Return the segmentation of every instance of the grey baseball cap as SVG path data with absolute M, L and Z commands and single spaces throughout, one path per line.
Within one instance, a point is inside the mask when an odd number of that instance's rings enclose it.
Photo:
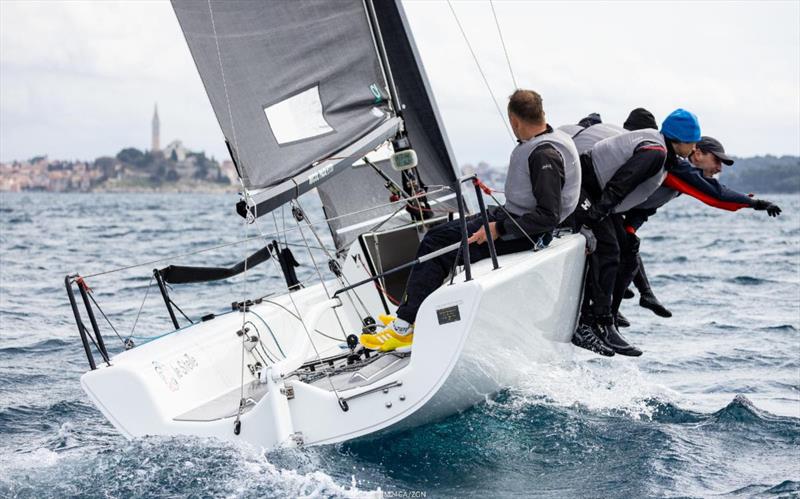
M 696 148 L 706 153 L 712 153 L 726 165 L 732 165 L 735 161 L 726 154 L 723 146 L 717 139 L 707 136 L 702 136 L 700 141 L 696 144 Z

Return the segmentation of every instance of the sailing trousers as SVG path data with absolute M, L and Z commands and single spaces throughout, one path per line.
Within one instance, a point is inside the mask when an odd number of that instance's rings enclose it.
M 640 241 L 637 235 L 624 230 L 619 235 L 620 257 L 619 266 L 615 282 L 611 309 L 613 314 L 616 315 L 619 309 L 624 296 L 624 293 L 641 269 L 640 265 L 639 248 Z
M 582 322 L 589 322 L 593 320 L 606 323 L 613 320 L 612 312 L 615 313 L 614 304 L 618 307 L 619 303 L 614 301 L 614 295 L 617 283 L 617 276 L 620 269 L 621 246 L 627 246 L 629 241 L 623 225 L 622 215 L 616 214 L 610 214 L 601 220 L 592 224 L 589 228 L 593 231 L 597 244 L 596 250 L 588 257 L 588 269 L 584 292 L 582 312 Z M 625 288 L 619 291 L 620 298 Z M 626 265 L 630 265 L 626 260 Z
M 464 264 L 459 250 L 453 250 L 430 260 L 413 265 L 407 284 L 405 296 L 396 313 L 397 317 L 412 324 L 415 322 L 418 311 L 423 301 L 440 286 L 454 268 L 458 257 L 458 264 Z M 459 219 L 436 226 L 429 230 L 421 242 L 417 252 L 417 258 L 457 242 L 461 240 L 462 233 Z M 513 253 L 531 249 L 532 245 L 527 238 L 504 240 L 498 238 L 494 243 L 498 255 Z M 470 262 L 475 262 L 490 257 L 488 242 L 483 244 L 474 243 L 469 245 Z M 482 226 L 482 219 L 477 216 L 467 219 L 467 233 L 471 235 Z M 490 222 L 496 220 L 491 211 L 488 216 Z M 543 235 L 539 234 L 531 238 L 535 241 Z

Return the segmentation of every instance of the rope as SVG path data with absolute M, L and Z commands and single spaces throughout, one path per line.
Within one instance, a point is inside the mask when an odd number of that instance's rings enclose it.
M 516 143 L 516 139 L 507 121 L 506 117 L 500 107 L 492 91 L 487 78 L 469 41 L 467 36 L 461 24 L 450 0 L 446 0 L 460 31 L 475 62 L 479 72 L 493 101 L 499 116 L 513 143 Z
M 125 342 L 120 335 L 117 330 L 108 318 L 103 310 L 93 296 L 91 292 L 87 292 L 87 294 L 99 311 L 105 320 L 123 344 L 124 347 Z
M 234 150 L 238 151 L 238 144 L 232 112 L 230 100 L 227 86 L 218 38 L 211 0 L 207 0 L 214 39 L 216 47 L 225 97 L 234 141 Z
M 278 229 L 276 221 L 276 229 L 274 233 L 266 234 L 259 230 L 259 235 L 235 241 L 193 251 L 172 255 L 154 260 L 110 269 L 89 274 L 83 276 L 84 280 L 90 278 L 137 268 L 175 260 L 232 246 L 243 244 L 256 239 L 269 239 L 274 238 L 279 240 L 283 239 L 283 244 L 287 246 L 308 247 L 330 252 L 326 247 L 319 247 L 287 242 L 286 233 L 295 231 L 299 228 L 286 227 L 284 215 L 283 220 L 283 229 Z M 402 199 L 361 210 L 323 219 L 318 222 L 314 222 L 313 225 L 318 225 L 397 204 L 404 203 L 401 209 L 405 207 L 406 199 Z M 453 190 L 446 186 L 432 186 L 438 189 L 427 194 L 433 194 L 447 190 Z M 440 211 L 447 214 L 451 210 L 444 209 Z M 400 211 L 398 209 L 393 215 Z
M 507 64 L 512 80 L 513 85 L 515 89 L 519 88 L 512 67 L 506 46 L 504 40 L 497 16 L 495 10 L 494 5 L 492 0 L 489 1 L 497 29 L 505 56 Z
M 84 279 L 100 276 L 108 274 L 145 266 L 150 266 L 154 264 L 173 260 L 178 258 L 182 258 L 227 247 L 245 243 L 254 239 L 260 239 L 261 236 L 256 236 L 248 239 L 236 241 L 230 243 L 226 243 L 202 249 L 175 255 L 168 256 L 163 258 L 146 262 L 120 267 L 83 276 Z
M 330 299 L 331 295 L 323 278 L 317 262 L 309 248 L 308 250 L 308 254 L 313 263 L 314 267 L 327 298 Z M 347 333 L 335 309 L 334 314 L 340 327 L 344 339 L 346 340 Z M 299 229 L 304 242 L 307 246 L 307 241 L 304 233 L 298 221 L 295 217 L 295 221 Z M 293 207 L 296 201 L 296 199 L 292 201 Z M 298 204 L 298 208 L 302 213 L 302 207 L 301 209 Z M 303 218 L 307 217 L 303 211 Z
M 132 338 L 141 313 L 145 304 L 147 298 L 154 278 L 154 275 L 151 274 L 150 280 L 149 280 L 143 300 L 140 306 L 136 317 L 130 333 L 128 337 L 124 343 L 125 343 Z
M 271 328 L 266 321 L 260 315 L 255 312 L 251 311 L 252 314 L 262 321 L 262 322 L 267 328 L 274 342 L 282 356 L 286 359 L 286 355 L 282 349 L 280 344 L 274 334 Z
M 533 251 L 537 251 L 542 247 L 541 242 L 537 242 L 533 240 L 530 236 L 519 224 L 515 219 L 496 198 L 490 191 L 489 195 L 505 213 L 514 224 L 531 243 L 533 247 Z
M 299 199 L 295 201 L 297 205 L 303 213 L 309 228 L 320 246 L 325 247 L 320 237 L 316 231 L 307 214 L 300 203 Z M 339 275 L 335 275 L 335 276 L 343 287 L 350 286 L 350 282 L 341 270 Z M 370 315 L 369 311 L 357 292 L 353 291 L 353 292 L 367 317 Z M 326 255 L 330 261 L 336 261 L 338 262 L 331 252 L 326 249 L 324 249 Z M 357 314 L 358 312 L 356 305 L 348 291 L 347 295 L 354 310 Z

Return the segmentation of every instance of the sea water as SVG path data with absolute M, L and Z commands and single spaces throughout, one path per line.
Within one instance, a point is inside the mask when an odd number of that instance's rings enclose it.
M 504 497 L 661 497 L 668 496 L 797 497 L 800 493 L 800 196 L 771 196 L 785 211 L 777 220 L 750 209 L 732 213 L 711 209 L 692 199 L 677 199 L 641 229 L 643 258 L 657 294 L 675 315 L 663 320 L 628 299 L 622 309 L 634 325 L 624 333 L 646 353 L 640 358 L 602 358 L 583 351 L 552 365 L 512 366 L 526 374 L 523 382 L 462 413 L 403 433 L 329 446 L 269 452 L 210 439 L 150 437 L 128 441 L 116 432 L 80 389 L 79 377 L 88 367 L 62 282 L 68 272 L 86 275 L 140 263 L 146 265 L 86 279 L 97 300 L 121 337 L 141 343 L 172 328 L 150 272 L 171 263 L 214 266 L 229 265 L 260 248 L 258 239 L 242 245 L 223 245 L 296 223 L 286 213 L 265 217 L 255 226 L 244 226 L 234 211 L 235 195 L 2 193 L 0 211 L 0 497 Z M 229 281 L 173 287 L 172 296 L 189 318 L 229 309 L 231 302 L 280 290 L 285 283 L 267 263 Z M 304 249 L 294 246 L 301 280 L 314 277 L 315 269 Z M 100 323 L 111 350 L 119 351 L 122 343 L 100 315 Z M 307 211 L 316 223 L 322 218 L 319 207 L 307 201 Z M 317 226 L 325 244 L 331 244 L 324 225 Z M 176 258 L 215 245 L 217 250 Z M 316 261 L 325 266 L 325 256 L 316 249 Z M 286 241 L 300 242 L 297 230 Z

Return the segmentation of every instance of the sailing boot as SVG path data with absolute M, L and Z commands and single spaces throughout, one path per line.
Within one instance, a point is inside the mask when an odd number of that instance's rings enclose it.
M 358 341 L 367 349 L 385 352 L 395 351 L 402 352 L 410 352 L 413 340 L 413 326 L 399 319 L 396 319 L 385 325 L 384 329 L 373 334 L 362 334 Z
M 663 305 L 659 301 L 651 291 L 649 292 L 641 293 L 640 298 L 639 305 L 652 311 L 658 316 L 668 318 L 672 316 L 672 313 Z
M 578 324 L 578 326 L 572 337 L 572 341 L 573 345 L 592 351 L 601 355 L 611 357 L 616 353 L 609 347 L 605 345 L 595 333 L 594 329 L 590 324 L 584 323 Z
M 616 319 L 615 319 L 617 327 L 630 327 L 630 321 L 620 312 L 622 311 L 618 311 L 616 315 Z
M 611 348 L 616 353 L 621 355 L 638 357 L 642 355 L 642 351 L 636 347 L 628 343 L 626 339 L 622 336 L 610 316 L 605 318 L 599 319 L 595 327 L 596 334 L 603 342 L 606 346 Z

